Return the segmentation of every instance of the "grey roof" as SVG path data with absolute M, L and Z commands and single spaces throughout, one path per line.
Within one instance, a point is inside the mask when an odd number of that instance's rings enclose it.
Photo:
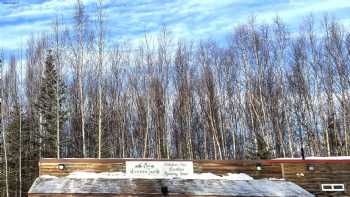
M 254 180 L 245 181 L 221 180 L 201 180 L 161 179 L 103 179 L 99 178 L 95 179 L 79 179 L 63 177 L 59 178 L 40 178 L 39 176 L 32 186 L 29 192 L 31 194 L 91 194 L 140 194 L 161 194 L 161 186 L 167 186 L 170 194 L 197 195 L 233 196 L 238 196 L 242 197 L 249 196 L 270 196 L 297 197 L 301 196 L 305 197 L 314 196 L 295 184 L 290 182 L 284 181 Z

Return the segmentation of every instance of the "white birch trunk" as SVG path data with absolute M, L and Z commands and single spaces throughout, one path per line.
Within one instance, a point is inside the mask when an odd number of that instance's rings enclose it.
M 19 96 L 19 197 L 23 196 L 22 195 L 22 108 L 21 104 L 22 102 L 21 95 L 20 91 L 18 92 Z M 21 87 L 22 83 L 22 61 L 23 63 L 22 56 L 22 50 L 21 52 L 21 56 L 20 73 L 20 83 L 19 87 Z
M 42 114 L 43 113 L 39 112 L 39 159 L 40 159 L 44 156 L 42 155 L 43 149 L 43 145 L 42 141 L 43 142 L 42 138 L 43 134 L 43 129 L 42 125 L 43 121 L 42 118 Z
M 98 3 L 98 26 L 99 30 L 98 47 L 98 101 L 99 105 L 98 118 L 98 156 L 99 160 L 101 157 L 101 153 L 102 135 L 102 87 L 101 83 L 102 77 L 101 79 L 102 73 L 103 60 L 104 52 L 104 31 L 103 10 L 103 0 L 99 0 Z
M 83 149 L 83 157 L 85 158 L 87 157 L 86 152 L 86 148 L 85 131 L 85 120 L 84 115 L 85 117 L 84 108 L 84 102 L 83 93 L 82 76 L 83 58 L 83 49 L 81 49 L 81 58 L 79 68 L 79 83 L 78 81 L 80 99 L 80 103 L 81 121 L 81 129 L 82 133 Z
M 58 77 L 56 84 L 56 136 L 56 145 L 57 155 L 57 159 L 60 159 L 60 103 L 59 92 L 60 74 L 60 68 L 59 64 L 57 64 L 58 70 L 57 68 L 58 73 L 57 77 Z

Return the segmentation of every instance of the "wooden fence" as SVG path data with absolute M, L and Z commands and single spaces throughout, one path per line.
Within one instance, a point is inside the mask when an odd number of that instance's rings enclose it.
M 258 161 L 236 160 L 193 160 L 195 174 L 196 173 L 204 173 L 209 172 L 220 175 L 227 173 L 245 173 L 257 179 L 262 179 L 266 178 L 278 179 L 282 178 L 295 183 L 317 196 L 350 196 L 350 160 L 262 160 Z M 97 173 L 104 172 L 125 171 L 125 163 L 129 159 L 63 159 L 59 160 L 53 159 L 44 159 L 39 162 L 39 171 L 40 175 L 64 176 L 74 171 L 95 172 Z M 336 192 L 323 192 L 321 188 L 321 184 L 344 184 L 345 188 L 344 192 L 340 191 Z M 65 168 L 64 170 L 58 170 L 58 164 L 64 164 Z M 262 168 L 257 171 L 257 167 Z M 148 162 L 152 160 L 144 160 Z

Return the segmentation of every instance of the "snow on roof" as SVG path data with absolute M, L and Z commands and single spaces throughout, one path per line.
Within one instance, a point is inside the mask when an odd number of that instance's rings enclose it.
M 350 160 L 350 156 L 333 156 L 331 157 L 305 157 L 305 160 Z M 277 158 L 272 160 L 302 160 L 302 158 L 300 157 L 296 158 Z
M 138 177 L 134 177 L 123 172 L 105 172 L 101 173 L 85 172 L 73 172 L 68 175 L 67 178 L 78 179 L 135 179 Z M 179 177 L 178 179 L 193 179 L 206 180 L 211 179 L 220 180 L 218 179 L 227 180 L 253 180 L 253 178 L 246 174 L 242 173 L 235 174 L 231 173 L 229 173 L 223 176 L 219 176 L 211 173 L 194 173 L 194 174 L 186 176 Z M 39 177 L 43 179 L 49 179 L 54 177 L 51 176 L 46 175 Z M 144 178 L 147 179 L 151 179 L 149 178 Z
M 313 195 L 293 183 L 285 181 L 253 180 L 235 180 L 213 179 L 130 179 L 92 178 L 82 178 L 56 177 L 39 177 L 34 183 L 29 192 L 29 193 L 42 194 L 95 194 L 137 194 L 152 195 L 161 194 L 161 187 L 167 186 L 170 194 L 185 194 L 186 196 L 197 195 L 206 196 L 204 195 L 221 196 L 239 196 L 243 197 L 248 196 L 272 196 L 276 197 L 280 196 L 289 197 L 296 196 L 311 197 Z M 83 177 L 80 173 L 79 177 Z
M 45 179 L 54 179 L 59 177 L 48 175 L 43 175 L 41 176 L 40 177 L 40 178 Z

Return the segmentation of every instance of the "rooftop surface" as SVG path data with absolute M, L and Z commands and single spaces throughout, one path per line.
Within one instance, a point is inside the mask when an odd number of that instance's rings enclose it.
M 43 176 L 38 178 L 32 186 L 28 194 L 94 194 L 99 195 L 103 194 L 126 195 L 156 195 L 161 194 L 161 187 L 167 187 L 169 194 L 192 196 L 238 196 L 242 197 L 249 196 L 275 196 L 294 197 L 301 196 L 308 197 L 314 196 L 300 187 L 293 183 L 285 181 L 255 180 L 237 180 L 203 179 L 117 179 L 95 178 L 80 178 L 58 177 Z

